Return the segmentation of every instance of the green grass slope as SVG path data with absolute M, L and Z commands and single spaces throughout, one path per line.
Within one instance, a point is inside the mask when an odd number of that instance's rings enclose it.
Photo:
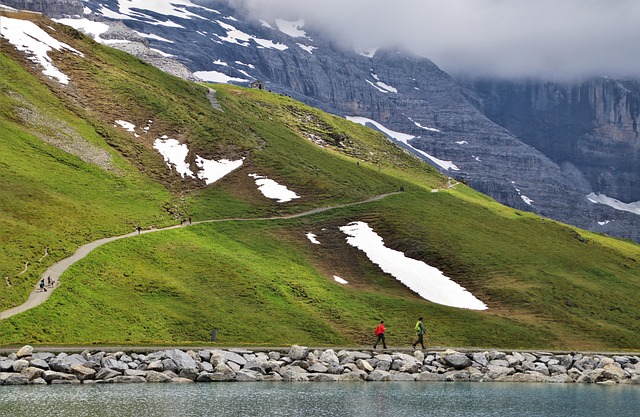
M 98 248 L 63 274 L 62 284 L 45 304 L 0 322 L 0 344 L 197 344 L 209 341 L 211 328 L 217 329 L 219 342 L 228 345 L 371 345 L 375 324 L 383 318 L 388 326 L 388 341 L 391 346 L 409 346 L 413 337 L 413 324 L 418 316 L 425 316 L 431 345 L 553 349 L 640 349 L 640 245 L 597 235 L 507 208 L 461 184 L 449 188 L 446 178 L 373 131 L 275 94 L 225 85 L 212 86 L 225 112 L 214 110 L 207 97 L 208 87 L 173 78 L 122 52 L 101 46 L 72 30 L 39 17 L 32 18 L 55 37 L 83 52 L 85 57 L 51 51 L 72 84 L 63 87 L 43 77 L 24 56 L 3 41 L 0 59 L 0 194 L 0 272 L 8 278 L 0 284 L 0 309 L 22 303 L 46 266 L 72 253 L 81 244 L 106 236 L 124 234 L 139 224 L 146 228 L 176 224 L 184 215 L 209 222 L 120 240 Z M 363 252 L 348 245 L 340 227 L 354 221 L 366 221 L 390 247 L 438 268 L 490 306 L 485 312 L 441 306 L 424 300 L 372 263 Z M 241 167 L 210 186 L 170 170 L 152 144 L 164 134 L 190 146 L 188 161 L 194 166 L 195 154 L 212 159 L 245 159 Z M 298 193 L 299 199 L 279 204 L 262 196 L 249 174 L 266 175 Z M 401 189 L 406 190 L 377 201 L 294 218 L 282 217 L 312 209 L 361 201 Z M 139 126 L 136 136 L 113 124 L 122 119 Z M 314 232 L 321 244 L 312 244 L 305 234 Z M 347 286 L 335 282 L 334 275 L 347 279 Z

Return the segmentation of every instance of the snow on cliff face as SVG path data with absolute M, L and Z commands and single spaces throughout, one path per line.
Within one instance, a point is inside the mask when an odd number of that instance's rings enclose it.
M 83 56 L 83 54 L 70 46 L 57 40 L 50 35 L 34 23 L 29 21 L 7 17 L 3 17 L 0 21 L 1 29 L 0 33 L 1 37 L 5 39 L 19 50 L 26 53 L 30 60 L 38 64 L 43 67 L 43 74 L 52 79 L 56 79 L 61 84 L 69 84 L 69 77 L 58 69 L 54 64 L 48 53 L 53 50 L 62 51 L 68 51 L 79 56 Z

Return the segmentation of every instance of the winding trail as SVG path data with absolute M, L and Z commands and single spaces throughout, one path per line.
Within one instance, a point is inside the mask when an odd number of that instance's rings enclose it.
M 25 303 L 4 311 L 0 312 L 0 320 L 5 319 L 17 314 L 24 312 L 45 302 L 60 284 L 60 277 L 71 265 L 87 256 L 91 252 L 98 247 L 110 242 L 139 235 L 186 227 L 185 225 L 176 225 L 163 228 L 136 231 L 123 235 L 100 239 L 86 244 L 78 248 L 74 254 L 53 264 L 42 274 L 40 279 L 44 279 L 46 284 L 50 276 L 55 281 L 55 285 L 46 291 L 41 291 L 39 287 L 39 279 Z M 402 192 L 393 192 L 376 196 L 369 199 L 357 202 L 318 208 L 295 214 L 281 216 L 258 218 L 232 218 L 205 220 L 193 222 L 191 225 L 206 223 L 238 221 L 264 221 L 290 219 L 298 218 L 312 215 L 328 211 L 335 209 L 359 205 L 374 202 L 382 199 L 390 195 L 398 194 Z

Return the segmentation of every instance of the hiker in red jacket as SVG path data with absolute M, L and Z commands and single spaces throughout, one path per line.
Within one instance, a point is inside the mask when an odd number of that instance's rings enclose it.
M 384 333 L 386 329 L 384 325 L 384 321 L 381 321 L 380 323 L 375 330 L 374 333 L 377 337 L 377 339 L 373 347 L 375 349 L 380 341 L 382 341 L 383 347 L 385 349 L 387 349 Z

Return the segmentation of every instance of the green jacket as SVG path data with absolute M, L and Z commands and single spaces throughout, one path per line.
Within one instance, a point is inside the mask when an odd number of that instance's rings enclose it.
M 418 321 L 415 326 L 415 331 L 420 335 L 422 335 L 426 333 L 423 323 L 424 322 Z

